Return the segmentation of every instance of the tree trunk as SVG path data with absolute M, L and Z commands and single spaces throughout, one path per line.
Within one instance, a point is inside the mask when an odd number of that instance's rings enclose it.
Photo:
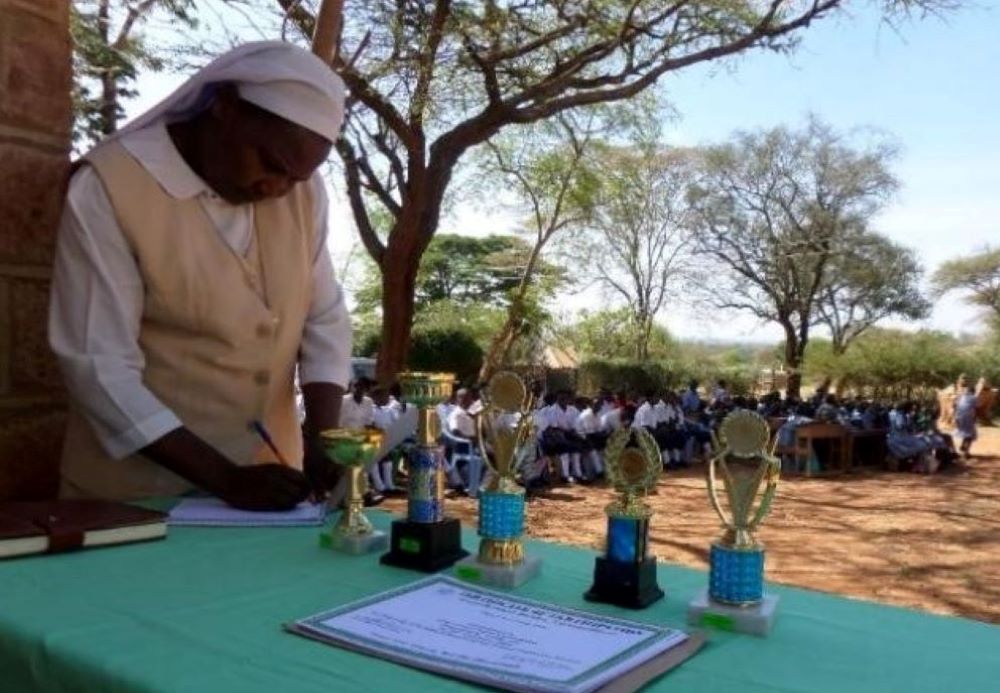
M 382 287 L 382 305 L 383 315 L 381 341 L 378 353 L 376 376 L 380 383 L 389 383 L 405 368 L 410 344 L 410 335 L 414 311 L 415 285 L 421 252 L 408 252 L 401 242 L 407 235 L 415 235 L 418 229 L 396 228 L 386 249 L 381 273 Z
M 801 350 L 798 336 L 794 328 L 789 325 L 784 325 L 786 336 L 784 354 L 784 365 L 788 374 L 786 386 L 786 398 L 792 397 L 799 398 L 801 394 L 802 377 L 801 372 Z
M 100 74 L 101 89 L 100 116 L 100 129 L 102 134 L 109 135 L 116 131 L 118 116 L 118 85 L 115 73 L 114 61 L 109 57 Z M 110 25 L 110 0 L 102 0 L 98 8 L 98 21 L 101 38 L 106 51 L 111 52 Z

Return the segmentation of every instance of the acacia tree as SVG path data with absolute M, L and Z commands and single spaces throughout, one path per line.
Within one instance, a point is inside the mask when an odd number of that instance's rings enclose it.
M 912 250 L 902 246 L 879 234 L 867 232 L 853 245 L 849 244 L 831 258 L 827 281 L 821 286 L 816 305 L 817 323 L 826 326 L 831 334 L 831 345 L 834 355 L 842 355 L 857 338 L 882 320 L 895 316 L 918 321 L 930 315 L 931 305 L 921 292 L 919 284 L 923 271 Z
M 480 372 L 480 381 L 486 382 L 505 361 L 518 337 L 531 329 L 530 318 L 539 314 L 537 291 L 532 293 L 536 271 L 542 260 L 542 253 L 559 232 L 579 223 L 585 218 L 584 202 L 594 181 L 583 165 L 583 159 L 594 134 L 602 128 L 597 111 L 582 111 L 578 121 L 572 113 L 560 113 L 551 120 L 525 128 L 517 128 L 486 143 L 490 159 L 489 168 L 494 175 L 484 179 L 488 187 L 498 180 L 505 180 L 513 189 L 528 217 L 521 231 L 533 237 L 531 250 L 519 274 L 516 286 L 510 292 L 506 319 L 492 341 Z
M 705 258 L 708 274 L 700 284 L 709 302 L 717 308 L 745 311 L 767 322 L 775 322 L 785 331 L 784 362 L 789 374 L 787 392 L 797 397 L 802 382 L 800 369 L 824 290 L 836 279 L 837 259 L 868 240 L 867 223 L 885 204 L 898 185 L 887 166 L 895 154 L 891 146 L 880 142 L 858 147 L 813 117 L 801 132 L 781 128 L 755 133 L 738 133 L 730 143 L 703 150 L 700 179 L 690 191 L 697 250 Z
M 952 291 L 964 292 L 966 303 L 986 309 L 996 327 L 1000 328 L 1000 248 L 985 247 L 981 252 L 944 262 L 935 272 L 932 281 L 934 292 L 938 297 Z
M 123 101 L 136 95 L 134 84 L 140 68 L 159 70 L 165 65 L 160 48 L 150 44 L 141 30 L 146 23 L 155 18 L 163 18 L 189 29 L 197 26 L 193 0 L 74 0 L 70 10 L 70 26 L 73 46 L 74 84 L 73 90 L 75 115 L 74 140 L 86 146 L 117 130 L 118 123 L 124 115 Z
M 420 259 L 437 228 L 443 203 L 457 165 L 464 154 L 510 125 L 536 122 L 579 107 L 628 99 L 642 92 L 670 72 L 758 48 L 785 51 L 794 47 L 798 30 L 846 5 L 849 0 L 791 0 L 712 2 L 633 0 L 515 0 L 511 2 L 443 0 L 350 0 L 345 3 L 341 50 L 334 64 L 350 91 L 345 134 L 336 147 L 344 166 L 347 196 L 363 243 L 382 272 L 384 317 L 378 374 L 386 379 L 404 365 L 414 308 L 413 290 Z M 300 0 L 275 0 L 307 37 L 313 33 L 313 15 Z M 875 0 L 888 12 L 952 5 L 951 0 Z M 371 220 L 378 209 L 390 214 L 389 233 L 381 235 Z
M 569 254 L 587 274 L 627 305 L 633 327 L 633 357 L 643 362 L 649 355 L 649 343 L 656 317 L 683 281 L 690 249 L 689 212 L 685 197 L 692 178 L 691 156 L 685 150 L 660 148 L 653 142 L 638 142 L 630 149 L 601 144 L 587 160 L 596 185 L 589 199 L 588 214 L 581 233 L 568 246 Z

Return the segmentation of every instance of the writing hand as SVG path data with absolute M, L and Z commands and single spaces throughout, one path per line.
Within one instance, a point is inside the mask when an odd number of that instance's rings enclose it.
M 219 492 L 220 497 L 233 507 L 253 511 L 278 511 L 291 509 L 309 496 L 310 487 L 303 472 L 275 463 L 247 466 L 234 466 L 227 474 L 226 484 Z

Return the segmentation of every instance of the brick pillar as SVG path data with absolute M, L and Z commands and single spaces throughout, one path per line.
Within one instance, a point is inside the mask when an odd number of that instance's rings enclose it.
M 0 0 L 0 499 L 53 496 L 57 482 L 57 462 L 62 436 L 65 400 L 57 368 L 47 346 L 45 327 L 53 250 L 68 162 L 71 119 L 71 47 L 68 32 L 69 0 Z

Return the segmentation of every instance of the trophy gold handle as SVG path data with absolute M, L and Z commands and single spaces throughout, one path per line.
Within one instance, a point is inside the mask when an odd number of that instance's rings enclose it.
M 713 508 L 719 517 L 724 527 L 732 532 L 736 530 L 735 524 L 730 521 L 725 515 L 718 497 L 718 482 L 716 478 L 716 463 L 719 456 L 715 456 L 709 461 L 708 468 L 708 482 L 707 486 L 710 500 Z
M 753 518 L 748 525 L 748 530 L 754 531 L 760 523 L 769 512 L 774 498 L 776 494 L 780 472 L 780 463 L 776 458 L 770 457 L 767 459 L 766 486 L 757 510 Z

